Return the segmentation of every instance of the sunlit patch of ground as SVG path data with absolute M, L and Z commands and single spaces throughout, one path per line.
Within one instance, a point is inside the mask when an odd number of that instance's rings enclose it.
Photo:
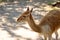
M 34 8 L 32 14 L 34 18 L 34 21 L 38 24 L 40 23 L 38 23 L 40 19 L 41 18 L 46 15 L 46 12 L 41 10 L 44 10 L 41 8 L 34 7 L 35 6 L 30 3 L 31 4 L 27 3 L 29 4 L 25 4 L 25 2 L 21 3 L 17 3 L 17 5 L 15 1 L 14 3 L 16 4 L 7 5 L 9 4 L 4 5 L 3 9 L 5 10 L 0 10 L 0 40 L 40 40 L 41 39 L 42 40 L 43 37 L 44 39 L 43 35 L 37 33 L 33 31 L 32 30 L 27 23 L 19 23 L 16 21 L 19 16 L 25 11 L 26 11 L 27 7 L 33 8 L 33 6 Z M 53 33 L 53 38 L 55 38 L 55 35 Z M 58 32 L 59 33 L 60 33 L 59 29 Z M 60 39 L 60 34 L 59 37 Z M 38 4 L 39 4 L 39 3 L 38 2 Z

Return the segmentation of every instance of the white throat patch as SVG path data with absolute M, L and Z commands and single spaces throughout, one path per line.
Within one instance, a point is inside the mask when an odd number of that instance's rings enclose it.
M 46 24 L 46 25 L 41 26 L 42 28 L 42 33 L 47 34 L 51 32 L 51 30 L 50 26 Z

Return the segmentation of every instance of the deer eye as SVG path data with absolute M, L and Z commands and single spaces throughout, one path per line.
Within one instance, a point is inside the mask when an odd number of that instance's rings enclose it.
M 22 16 L 25 17 L 27 16 Z

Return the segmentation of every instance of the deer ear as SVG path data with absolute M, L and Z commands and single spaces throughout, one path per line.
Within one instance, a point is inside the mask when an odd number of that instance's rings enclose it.
M 30 11 L 31 13 L 33 11 L 33 7 Z
M 29 7 L 28 6 L 27 11 L 29 11 Z

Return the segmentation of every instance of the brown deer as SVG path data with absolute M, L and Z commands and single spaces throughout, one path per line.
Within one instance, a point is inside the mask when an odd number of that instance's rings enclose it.
M 57 2 L 51 5 L 54 7 L 59 7 L 60 9 L 60 1 Z
M 60 10 L 52 10 L 48 13 L 47 14 L 47 15 L 43 17 L 38 25 L 36 24 L 35 23 L 31 14 L 33 9 L 29 10 L 29 9 L 28 7 L 27 11 L 26 11 L 16 20 L 19 22 L 23 21 L 21 22 L 25 21 L 28 22 L 28 23 L 32 30 L 36 32 L 41 33 L 44 35 L 45 39 L 46 40 L 47 40 L 47 36 L 48 38 L 48 40 L 51 40 L 52 33 L 55 32 L 57 34 L 56 39 L 57 40 L 58 39 L 57 35 L 58 37 L 57 30 L 59 29 L 60 23 Z

